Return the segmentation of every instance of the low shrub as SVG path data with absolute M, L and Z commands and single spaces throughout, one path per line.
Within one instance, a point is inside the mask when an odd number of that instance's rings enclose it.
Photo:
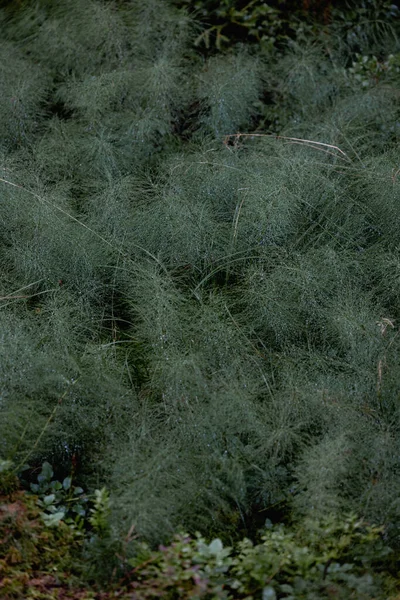
M 382 529 L 368 525 L 352 515 L 342 520 L 332 517 L 319 520 L 307 520 L 290 528 L 267 522 L 258 544 L 245 538 L 234 547 L 227 547 L 217 538 L 208 543 L 199 533 L 193 537 L 186 534 L 175 535 L 172 542 L 153 551 L 146 543 L 133 540 L 129 553 L 121 545 L 113 558 L 119 561 L 114 577 L 99 587 L 95 578 L 88 582 L 86 570 L 93 572 L 93 565 L 84 549 L 93 533 L 79 531 L 61 519 L 50 525 L 41 512 L 41 502 L 38 496 L 18 490 L 0 497 L 0 537 L 2 544 L 0 563 L 0 596 L 5 600 L 39 599 L 44 600 L 110 600 L 115 597 L 121 600 L 179 599 L 229 600 L 237 599 L 336 599 L 388 600 L 397 598 L 396 593 L 400 588 L 394 553 L 384 544 Z M 97 494 L 90 522 L 104 533 L 109 526 L 104 510 L 106 491 Z

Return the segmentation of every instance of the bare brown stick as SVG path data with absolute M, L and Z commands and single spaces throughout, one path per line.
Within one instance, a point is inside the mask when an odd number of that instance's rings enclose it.
M 235 145 L 241 137 L 268 137 L 273 138 L 277 140 L 284 140 L 289 142 L 303 144 L 318 150 L 321 150 L 338 157 L 351 163 L 352 162 L 348 155 L 336 145 L 305 139 L 278 135 L 274 134 L 246 133 L 241 133 L 239 132 L 235 134 L 229 134 L 224 137 L 224 143 L 226 146 L 230 138 L 235 138 Z M 341 156 L 333 153 L 328 150 L 324 150 L 327 149 L 336 150 Z

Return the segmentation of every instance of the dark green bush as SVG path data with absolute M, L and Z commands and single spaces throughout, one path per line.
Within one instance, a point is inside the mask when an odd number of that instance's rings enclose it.
M 175 5 L 186 8 L 193 14 L 202 26 L 202 31 L 195 41 L 196 46 L 220 50 L 229 48 L 243 42 L 256 44 L 268 51 L 280 51 L 289 42 L 293 40 L 303 41 L 310 37 L 324 36 L 338 33 L 343 43 L 354 49 L 363 52 L 365 48 L 371 48 L 371 43 L 382 51 L 382 38 L 389 39 L 395 37 L 396 24 L 392 22 L 400 16 L 397 5 L 387 0 L 340 1 L 324 0 L 267 0 L 218 0 L 173 0 Z
M 179 527 L 228 543 L 254 534 L 268 516 L 296 523 L 299 518 L 353 512 L 383 527 L 392 546 L 399 545 L 399 260 L 399 86 L 397 23 L 381 15 L 363 42 L 351 44 L 337 20 L 324 37 L 297 40 L 276 53 L 235 45 L 226 53 L 204 55 L 194 46 L 200 32 L 193 17 L 175 4 L 159 0 L 118 2 L 38 1 L 1 11 L 1 73 L 0 123 L 4 124 L 0 152 L 0 324 L 0 450 L 2 459 L 13 461 L 17 474 L 28 464 L 31 479 L 45 461 L 53 465 L 56 479 L 63 482 L 76 462 L 76 486 L 92 492 L 107 485 L 112 500 L 112 540 L 131 531 L 154 547 L 169 540 Z M 92 545 L 100 565 L 107 563 L 106 547 Z M 384 39 L 381 55 L 375 48 Z

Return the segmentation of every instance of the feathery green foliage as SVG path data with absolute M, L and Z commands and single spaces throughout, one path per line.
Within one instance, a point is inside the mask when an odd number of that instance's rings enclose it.
M 397 21 L 376 28 L 356 50 L 372 57 L 379 34 L 386 55 L 367 62 L 360 80 L 353 47 L 334 24 L 314 43 L 298 41 L 280 53 L 235 47 L 225 54 L 202 56 L 196 49 L 197 24 L 184 10 L 160 0 L 118 2 L 38 0 L 13 10 L 0 9 L 1 59 L 0 142 L 0 322 L 0 458 L 14 461 L 17 472 L 28 462 L 32 471 L 46 459 L 62 477 L 76 460 L 86 488 L 110 488 L 114 530 L 126 534 L 133 524 L 138 535 L 154 545 L 169 538 L 179 525 L 230 541 L 243 533 L 252 536 L 269 515 L 295 521 L 299 516 L 351 511 L 385 525 L 392 544 L 399 544 L 399 274 L 399 118 Z M 386 65 L 377 79 L 377 61 Z

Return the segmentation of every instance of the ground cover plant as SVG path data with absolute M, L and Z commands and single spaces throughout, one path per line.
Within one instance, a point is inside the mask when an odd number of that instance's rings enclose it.
M 224 52 L 196 44 L 204 25 L 180 3 L 163 1 L 39 0 L 3 4 L 0 13 L 0 339 L 0 456 L 29 490 L 39 494 L 48 525 L 84 523 L 94 491 L 106 487 L 110 495 L 109 532 L 93 551 L 100 566 L 131 530 L 125 558 L 134 562 L 139 543 L 168 544 L 179 529 L 231 546 L 245 536 L 254 540 L 268 518 L 301 530 L 303 519 L 345 519 L 350 512 L 382 528 L 380 535 L 389 547 L 399 548 L 399 443 L 400 193 L 398 152 L 400 56 L 396 11 L 385 3 L 364 6 L 366 19 L 350 30 L 339 18 L 314 37 L 295 34 L 280 44 L 230 44 Z M 263 593 L 258 581 L 253 594 Z
M 127 556 L 127 540 L 114 546 L 114 554 L 109 551 L 108 493 L 103 489 L 96 491 L 89 518 L 84 522 L 72 524 L 68 520 L 59 520 L 56 526 L 49 523 L 47 511 L 52 503 L 38 490 L 40 496 L 30 495 L 18 490 L 18 480 L 11 486 L 12 471 L 3 462 L 0 477 L 0 530 L 2 542 L 2 553 L 0 561 L 0 589 L 3 600 L 39 598 L 43 600 L 110 600 L 117 597 L 123 600 L 159 598 L 210 598 L 227 600 L 233 598 L 330 598 L 395 599 L 397 586 L 395 555 L 382 539 L 383 528 L 372 527 L 351 515 L 337 519 L 332 517 L 319 520 L 307 520 L 294 531 L 269 522 L 257 544 L 245 538 L 233 547 L 226 547 L 218 537 L 208 543 L 198 532 L 194 538 L 184 533 L 176 534 L 169 544 L 152 551 L 146 543 L 137 542 L 134 556 Z M 52 467 L 46 462 L 38 477 L 39 487 L 47 485 Z M 113 569 L 99 587 L 99 568 L 108 570 Z M 64 488 L 61 482 L 52 480 L 52 489 Z M 107 547 L 108 561 L 104 563 L 104 552 Z

